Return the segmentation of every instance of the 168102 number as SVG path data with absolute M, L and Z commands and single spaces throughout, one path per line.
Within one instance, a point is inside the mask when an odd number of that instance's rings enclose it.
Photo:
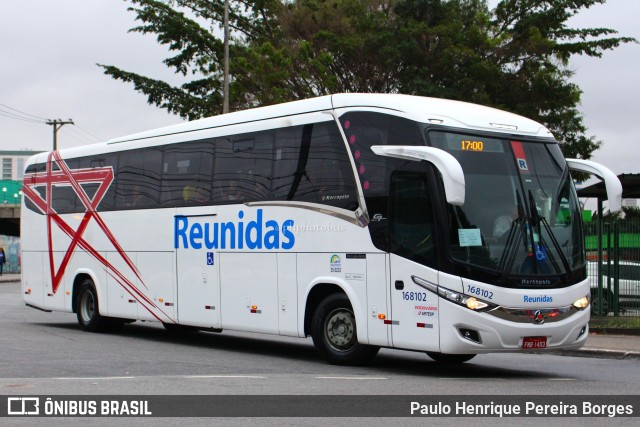
M 423 292 L 402 292 L 402 299 L 404 300 L 417 301 L 426 301 L 427 299 L 427 294 Z
M 485 290 L 475 286 L 469 285 L 467 285 L 467 293 L 475 295 L 480 296 L 486 299 L 493 299 L 493 292 Z

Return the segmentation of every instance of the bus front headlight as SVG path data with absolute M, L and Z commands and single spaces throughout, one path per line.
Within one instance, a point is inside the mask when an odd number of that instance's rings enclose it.
M 587 295 L 575 301 L 572 305 L 576 308 L 580 310 L 584 310 L 585 309 L 589 306 L 590 302 L 590 296 L 588 293 Z
M 467 308 L 474 311 L 486 311 L 491 310 L 497 307 L 497 305 L 479 299 L 473 296 L 469 296 L 464 294 L 452 291 L 448 289 L 442 287 L 438 287 L 438 294 L 448 300 L 459 305 L 465 306 Z

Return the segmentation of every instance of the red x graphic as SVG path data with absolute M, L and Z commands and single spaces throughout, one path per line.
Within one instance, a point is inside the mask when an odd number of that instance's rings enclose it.
M 104 233 L 113 246 L 146 289 L 138 270 L 121 246 L 98 213 L 97 208 L 105 195 L 114 178 L 113 168 L 109 166 L 86 169 L 71 170 L 56 151 L 49 154 L 45 172 L 26 174 L 24 180 L 23 193 L 47 218 L 48 251 L 53 293 L 57 291 L 76 247 L 79 247 L 99 261 L 106 269 L 107 273 L 158 320 L 174 322 L 171 318 L 128 279 L 110 263 L 84 239 L 83 235 L 92 218 Z M 84 207 L 84 214 L 76 231 L 58 215 L 52 205 L 52 191 L 54 186 L 70 186 Z M 71 239 L 70 243 L 57 270 L 55 269 L 52 233 L 52 227 L 54 223 Z M 87 193 L 82 184 L 99 184 L 92 198 Z M 45 186 L 44 198 L 35 188 Z M 161 315 L 167 319 L 160 319 Z

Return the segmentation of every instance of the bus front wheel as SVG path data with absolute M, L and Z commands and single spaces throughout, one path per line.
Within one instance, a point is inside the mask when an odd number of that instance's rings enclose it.
M 339 365 L 361 365 L 367 363 L 377 354 L 379 347 L 361 344 L 357 339 L 356 320 L 349 299 L 343 294 L 332 294 L 324 299 L 318 306 L 314 313 L 311 326 L 311 333 L 315 347 L 319 352 L 329 363 Z

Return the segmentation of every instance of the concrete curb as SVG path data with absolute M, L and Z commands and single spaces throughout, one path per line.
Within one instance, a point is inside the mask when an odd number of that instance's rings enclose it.
M 579 350 L 558 350 L 545 353 L 541 352 L 538 354 L 551 354 L 565 356 L 596 358 L 605 359 L 628 360 L 640 360 L 640 352 L 632 351 L 589 348 L 583 348 Z
M 595 327 L 590 327 L 588 332 L 593 333 L 600 335 L 629 335 L 640 336 L 640 328 L 617 328 Z

